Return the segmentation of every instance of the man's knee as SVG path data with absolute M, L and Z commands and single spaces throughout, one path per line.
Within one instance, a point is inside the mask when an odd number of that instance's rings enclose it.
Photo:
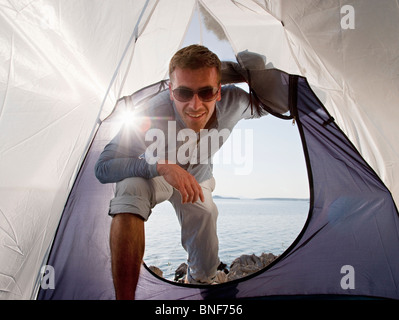
M 197 203 L 194 210 L 189 210 L 184 214 L 192 215 L 192 217 L 198 221 L 203 221 L 203 223 L 216 223 L 216 222 L 218 215 L 218 210 L 216 206 L 213 202 L 214 201 L 207 201 L 209 202 L 201 203 Z
M 121 181 L 116 184 L 116 190 L 115 195 L 118 196 L 128 195 L 133 196 L 146 196 L 150 197 L 151 195 L 151 189 L 148 180 L 140 177 L 130 177 L 132 178 L 128 178 Z
M 132 177 L 119 182 L 116 185 L 115 197 L 111 201 L 109 214 L 112 216 L 122 213 L 128 213 L 135 214 L 141 217 L 146 221 L 151 213 L 152 203 L 152 192 L 151 187 L 149 181 L 143 178 L 137 177 Z
M 127 212 L 125 213 L 121 213 L 117 215 L 114 216 L 112 220 L 112 224 L 117 225 L 144 225 L 144 220 L 141 216 L 134 213 Z

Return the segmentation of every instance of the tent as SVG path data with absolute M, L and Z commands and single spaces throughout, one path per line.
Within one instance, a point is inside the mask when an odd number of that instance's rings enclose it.
M 106 215 L 99 216 L 97 208 L 107 208 L 113 186 L 98 184 L 92 169 L 100 150 L 114 133 L 112 124 L 123 107 L 123 97 L 141 100 L 164 89 L 169 59 L 181 44 L 193 13 L 201 6 L 222 28 L 236 54 L 247 51 L 264 55 L 287 88 L 288 119 L 295 117 L 301 136 L 308 168 L 311 207 L 306 224 L 292 245 L 268 268 L 243 279 L 220 285 L 199 287 L 174 284 L 156 277 L 143 265 L 137 295 L 139 299 L 263 298 L 272 296 L 333 295 L 399 298 L 399 224 L 396 203 L 399 199 L 399 147 L 395 125 L 399 115 L 398 57 L 399 45 L 397 3 L 387 0 L 377 2 L 369 0 L 347 1 L 175 0 L 66 1 L 40 0 L 1 1 L 0 13 L 1 62 L 0 80 L 0 299 L 110 299 L 114 298 L 109 262 Z

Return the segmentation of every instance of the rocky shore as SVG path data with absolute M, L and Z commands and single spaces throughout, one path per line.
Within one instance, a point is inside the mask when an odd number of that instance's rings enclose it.
M 271 253 L 263 253 L 259 256 L 253 254 L 249 255 L 245 254 L 235 259 L 228 268 L 226 264 L 222 263 L 219 265 L 217 277 L 214 283 L 222 283 L 230 281 L 244 277 L 260 270 L 264 268 L 276 259 L 278 256 Z M 174 282 L 184 282 L 184 279 L 187 272 L 187 263 L 183 263 L 175 270 L 175 275 Z M 159 276 L 163 278 L 163 273 L 158 267 L 154 266 L 150 266 L 149 269 Z

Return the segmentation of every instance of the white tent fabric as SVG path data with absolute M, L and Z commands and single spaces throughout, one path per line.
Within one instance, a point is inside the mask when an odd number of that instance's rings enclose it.
M 98 117 L 104 118 L 113 108 L 119 96 L 129 66 L 140 75 L 127 78 L 125 84 L 133 91 L 167 75 L 167 60 L 179 47 L 194 4 L 186 1 L 175 1 L 176 7 L 171 11 L 166 2 L 146 1 L 52 1 L 1 1 L 0 22 L 1 37 L 0 48 L 1 63 L 0 74 L 0 167 L 0 298 L 31 298 L 44 259 L 51 243 L 70 189 L 97 125 Z M 135 41 L 129 42 L 144 7 L 145 10 L 136 32 L 140 37 L 131 67 L 129 61 L 133 53 Z M 162 50 L 155 50 L 151 47 L 156 42 Z M 155 54 L 167 54 L 162 60 Z M 137 63 L 143 56 L 146 63 Z M 171 29 L 162 28 L 166 23 Z
M 109 115 L 119 98 L 167 77 L 168 62 L 173 53 L 180 47 L 196 4 L 196 0 L 121 0 L 114 2 L 103 0 L 90 1 L 84 0 L 0 0 L 0 299 L 30 299 L 36 297 L 41 266 L 45 263 L 62 211 L 75 178 L 99 122 Z M 376 1 L 256 0 L 199 0 L 200 4 L 221 24 L 235 52 L 247 50 L 262 54 L 275 68 L 305 76 L 336 121 L 391 191 L 395 200 L 399 200 L 399 138 L 396 127 L 399 97 L 399 10 L 396 2 L 388 0 Z M 344 29 L 341 23 L 348 13 L 340 10 L 346 5 L 353 7 L 354 29 Z
M 307 1 L 303 2 L 283 1 L 279 12 L 272 12 L 284 22 L 289 43 L 302 74 L 314 87 L 322 101 L 344 131 L 391 191 L 395 200 L 399 201 L 399 186 L 398 182 L 399 158 L 398 132 L 395 123 L 399 115 L 398 105 L 399 99 L 399 33 L 399 12 L 397 2 L 388 0 L 379 2 L 369 1 Z M 344 29 L 340 23 L 347 16 L 344 5 L 351 5 L 353 9 L 354 29 Z

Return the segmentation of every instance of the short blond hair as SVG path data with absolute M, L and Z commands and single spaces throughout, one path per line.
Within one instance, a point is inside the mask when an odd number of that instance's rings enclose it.
M 205 67 L 213 68 L 214 67 L 216 68 L 218 76 L 218 82 L 220 85 L 221 79 L 221 64 L 220 60 L 217 55 L 204 46 L 200 45 L 191 45 L 181 49 L 175 53 L 170 62 L 169 67 L 169 76 L 172 81 L 172 75 L 177 66 L 182 69 L 191 69 L 193 70 Z

